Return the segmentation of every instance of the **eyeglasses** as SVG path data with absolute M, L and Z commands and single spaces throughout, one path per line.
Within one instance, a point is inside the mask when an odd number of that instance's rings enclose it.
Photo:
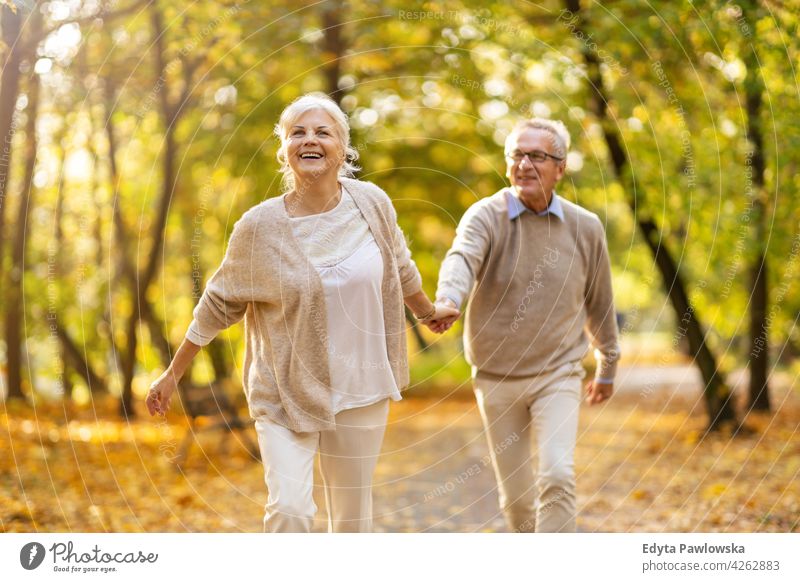
M 513 160 L 514 164 L 519 164 L 527 156 L 530 162 L 539 163 L 546 161 L 549 157 L 550 158 L 556 161 L 563 161 L 564 159 L 540 150 L 536 150 L 529 152 L 523 152 L 519 150 L 516 150 L 505 156 L 510 160 Z

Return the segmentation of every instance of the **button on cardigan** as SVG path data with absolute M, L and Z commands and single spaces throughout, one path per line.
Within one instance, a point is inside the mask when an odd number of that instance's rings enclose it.
M 243 385 L 252 419 L 263 416 L 296 432 L 311 432 L 335 428 L 330 375 L 326 306 L 322 283 L 316 269 L 309 261 L 292 231 L 283 196 L 264 201 L 247 211 L 235 225 L 222 263 L 210 279 L 196 308 L 185 338 L 198 345 L 207 345 L 220 331 L 245 318 L 245 353 L 243 367 Z M 341 177 L 339 182 L 350 194 L 366 220 L 380 251 L 385 266 L 381 286 L 386 345 L 390 364 L 398 389 L 406 388 L 409 381 L 403 298 L 421 290 L 421 277 L 408 249 L 390 198 L 375 184 Z

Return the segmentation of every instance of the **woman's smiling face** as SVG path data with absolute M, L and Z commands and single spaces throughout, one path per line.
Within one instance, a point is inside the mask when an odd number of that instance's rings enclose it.
M 288 130 L 286 145 L 286 155 L 288 163 L 296 177 L 306 180 L 331 173 L 337 174 L 344 161 L 344 145 L 335 132 L 335 122 L 328 113 L 321 109 L 312 109 L 301 114 Z

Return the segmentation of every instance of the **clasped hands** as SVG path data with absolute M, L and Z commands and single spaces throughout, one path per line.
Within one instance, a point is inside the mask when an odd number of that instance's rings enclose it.
M 457 321 L 461 314 L 460 311 L 450 299 L 439 299 L 434 303 L 435 311 L 429 319 L 422 321 L 422 323 L 435 333 L 440 334 L 448 330 Z

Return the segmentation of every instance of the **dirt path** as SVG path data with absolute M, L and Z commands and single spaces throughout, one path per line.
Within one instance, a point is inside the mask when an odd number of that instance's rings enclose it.
M 260 532 L 266 493 L 261 464 L 249 458 L 243 444 L 229 438 L 225 449 L 219 432 L 202 432 L 182 473 L 167 458 L 187 430 L 184 425 L 143 418 L 127 425 L 114 417 L 115 403 L 111 400 L 103 410 L 64 413 L 58 408 L 0 410 L 0 531 L 203 531 Z M 775 414 L 748 418 L 753 433 L 733 439 L 723 434 L 700 440 L 705 421 L 703 407 L 683 390 L 667 389 L 623 390 L 602 407 L 582 406 L 576 455 L 578 524 L 580 531 L 797 531 L 800 513 L 800 397 L 790 389 L 773 392 L 782 409 Z M 417 397 L 393 404 L 382 454 L 375 479 L 375 530 L 395 532 L 506 531 L 497 506 L 497 491 L 479 415 L 472 397 L 440 399 Z M 320 510 L 315 530 L 325 530 L 324 498 L 319 487 L 316 497 Z

